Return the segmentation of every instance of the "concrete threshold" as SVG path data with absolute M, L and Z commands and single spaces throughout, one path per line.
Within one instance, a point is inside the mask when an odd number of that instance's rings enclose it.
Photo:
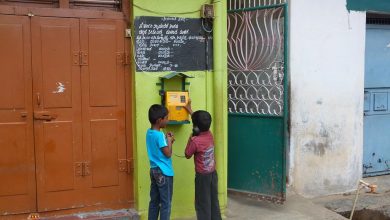
M 133 209 L 122 209 L 120 210 L 108 210 L 92 212 L 79 213 L 70 215 L 59 216 L 51 217 L 39 218 L 40 220 L 42 219 L 65 220 L 76 220 L 80 219 L 87 220 L 98 220 L 102 219 L 123 220 L 138 220 L 140 219 L 138 213 Z

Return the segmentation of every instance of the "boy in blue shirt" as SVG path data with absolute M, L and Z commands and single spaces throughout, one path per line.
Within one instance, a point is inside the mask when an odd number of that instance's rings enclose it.
M 148 155 L 150 163 L 150 177 L 151 181 L 150 194 L 149 211 L 148 220 L 157 220 L 160 212 L 160 220 L 169 220 L 170 218 L 172 194 L 173 192 L 173 175 L 174 175 L 171 158 L 172 152 L 172 145 L 174 141 L 173 133 L 168 132 L 166 136 L 160 129 L 166 127 L 168 120 L 168 110 L 163 105 L 154 104 L 149 108 L 148 117 L 152 127 L 146 131 L 146 142 Z

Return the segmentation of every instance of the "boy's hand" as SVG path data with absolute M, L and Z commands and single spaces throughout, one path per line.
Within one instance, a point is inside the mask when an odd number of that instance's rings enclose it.
M 172 132 L 168 132 L 166 135 L 168 141 L 172 144 L 173 144 L 175 140 L 174 135 Z
M 191 102 L 192 102 L 190 98 L 187 103 L 184 107 L 189 113 L 190 114 L 192 115 L 193 111 L 192 110 Z

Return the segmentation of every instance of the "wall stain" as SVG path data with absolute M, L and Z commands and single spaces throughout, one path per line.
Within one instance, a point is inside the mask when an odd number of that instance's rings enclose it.
M 324 125 L 321 123 L 321 127 L 319 133 L 320 136 L 326 138 L 330 137 L 329 136 L 329 134 Z
M 330 180 L 325 178 L 323 182 L 323 183 L 325 186 L 329 186 L 330 184 Z
M 321 157 L 325 155 L 326 151 L 329 147 L 329 143 L 325 142 L 317 142 L 313 140 L 310 141 L 304 145 L 305 147 L 308 151 L 312 151 L 315 155 L 321 156 Z
M 321 157 L 325 155 L 327 151 L 331 150 L 333 145 L 340 137 L 336 134 L 339 134 L 335 131 L 329 130 L 321 121 L 319 128 L 320 129 L 314 129 L 318 131 L 310 134 L 311 139 L 307 140 L 304 145 L 305 150 L 314 154 Z

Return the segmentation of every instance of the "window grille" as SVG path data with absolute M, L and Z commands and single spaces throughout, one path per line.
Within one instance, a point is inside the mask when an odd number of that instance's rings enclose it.
M 274 5 L 283 4 L 287 2 L 287 0 L 228 0 L 228 5 L 227 3 L 228 10 L 235 10 L 239 9 L 256 7 L 263 6 L 269 6 Z

